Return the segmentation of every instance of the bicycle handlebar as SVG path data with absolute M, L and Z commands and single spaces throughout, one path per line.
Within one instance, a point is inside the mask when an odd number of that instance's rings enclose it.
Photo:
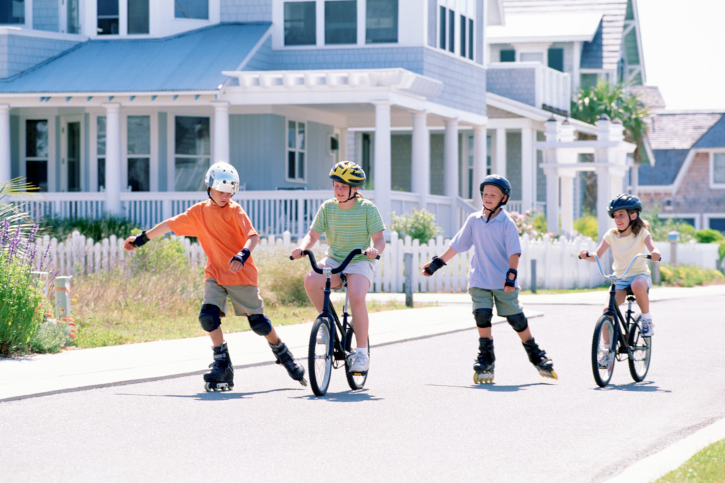
M 648 259 L 652 259 L 651 255 L 641 254 L 636 255 L 631 261 L 622 276 L 617 276 L 613 274 L 609 275 L 605 275 L 601 265 L 599 257 L 596 253 L 591 254 L 587 251 L 587 257 L 592 256 L 596 259 L 597 265 L 601 275 L 608 280 L 619 280 L 624 279 L 628 272 L 631 267 L 637 258 L 642 257 Z M 578 257 L 582 260 L 581 256 Z
M 331 269 L 331 274 L 336 274 L 341 272 L 345 269 L 355 256 L 363 254 L 364 252 L 363 250 L 358 248 L 351 251 L 342 263 L 337 268 Z M 319 274 L 323 274 L 323 269 L 319 267 L 312 251 L 308 250 L 303 250 L 303 256 L 308 256 L 310 261 L 311 267 L 315 272 Z M 380 255 L 377 255 L 376 259 L 380 259 Z M 294 260 L 294 257 L 290 256 L 290 260 Z

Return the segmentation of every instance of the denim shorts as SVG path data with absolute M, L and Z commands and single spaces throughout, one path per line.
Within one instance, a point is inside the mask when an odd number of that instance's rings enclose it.
M 619 280 L 615 282 L 615 288 L 622 290 L 629 288 L 634 280 L 638 277 L 642 277 L 646 278 L 647 283 L 648 287 L 648 292 L 651 287 L 652 283 L 650 275 L 646 274 L 638 274 L 631 277 L 625 279 Z

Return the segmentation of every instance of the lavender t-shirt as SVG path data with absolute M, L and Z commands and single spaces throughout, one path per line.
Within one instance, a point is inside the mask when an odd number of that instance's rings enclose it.
M 461 229 L 450 242 L 450 247 L 458 253 L 465 252 L 474 246 L 474 252 L 468 277 L 469 288 L 476 287 L 488 290 L 503 290 L 506 274 L 509 268 L 509 258 L 513 255 L 522 253 L 517 229 L 514 223 L 503 210 L 502 210 L 486 224 L 486 217 L 479 212 L 470 215 Z M 517 278 L 515 283 L 516 289 L 520 288 Z

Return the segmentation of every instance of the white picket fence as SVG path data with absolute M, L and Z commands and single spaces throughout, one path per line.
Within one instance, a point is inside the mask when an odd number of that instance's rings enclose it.
M 420 244 L 418 240 L 400 239 L 396 233 L 391 233 L 391 238 L 378 264 L 372 292 L 404 292 L 405 275 L 404 254 L 413 253 L 412 287 L 414 292 L 465 292 L 467 287 L 467 276 L 473 251 L 462 253 L 455 257 L 433 277 L 424 277 L 420 274 L 423 265 L 435 255 L 441 255 L 448 245 L 449 240 L 439 237 L 426 244 Z M 597 246 L 591 239 L 579 237 L 573 240 L 543 238 L 539 240 L 530 240 L 527 234 L 521 238 L 522 254 L 519 264 L 519 282 L 524 290 L 532 287 L 532 260 L 536 260 L 536 287 L 540 288 L 563 289 L 592 287 L 601 285 L 603 281 L 595 264 L 578 260 L 578 253 L 582 250 L 593 251 Z M 114 236 L 95 242 L 75 232 L 66 242 L 59 242 L 46 236 L 37 243 L 38 253 L 44 253 L 47 247 L 50 258 L 50 269 L 62 275 L 88 274 L 117 267 L 133 255 L 123 250 L 123 240 Z M 678 249 L 678 263 L 695 265 L 707 268 L 716 268 L 717 244 L 679 244 Z M 288 231 L 283 236 L 262 238 L 256 250 L 268 250 L 285 247 L 290 252 L 295 246 Z M 189 261 L 194 266 L 203 266 L 206 261 L 206 256 L 198 243 L 191 243 L 187 238 L 181 238 Z M 669 262 L 670 250 L 669 244 L 661 243 L 657 245 L 662 253 L 664 263 Z M 603 267 L 607 270 L 610 262 L 604 262 Z

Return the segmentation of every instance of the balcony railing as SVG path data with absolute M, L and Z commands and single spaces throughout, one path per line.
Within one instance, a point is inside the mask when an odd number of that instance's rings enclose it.
M 568 115 L 570 109 L 571 93 L 571 82 L 570 75 L 545 66 L 538 62 L 507 62 L 489 64 L 487 75 L 487 91 L 507 98 L 531 105 L 535 107 L 564 115 Z

